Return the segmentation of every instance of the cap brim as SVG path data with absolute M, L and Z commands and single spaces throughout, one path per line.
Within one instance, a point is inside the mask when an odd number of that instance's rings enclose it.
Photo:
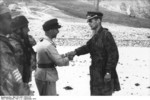
M 99 17 L 96 15 L 94 16 L 90 17 L 92 16 L 87 16 L 87 21 L 89 21 L 94 18 L 95 18 Z

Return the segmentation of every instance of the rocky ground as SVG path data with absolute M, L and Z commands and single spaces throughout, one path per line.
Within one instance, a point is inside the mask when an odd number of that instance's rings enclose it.
M 117 69 L 119 76 L 120 81 L 122 90 L 121 91 L 114 94 L 114 96 L 123 95 L 143 95 L 145 96 L 150 95 L 150 76 L 149 72 L 150 68 L 150 62 L 149 64 L 150 56 L 149 50 L 150 44 L 150 29 L 144 28 L 137 28 L 118 25 L 110 23 L 103 23 L 103 26 L 108 28 L 112 33 L 119 48 L 119 51 L 120 57 Z M 58 51 L 61 53 L 65 53 L 69 51 L 73 50 L 79 46 L 85 44 L 88 39 L 92 36 L 92 31 L 91 33 L 90 29 L 87 24 L 85 19 L 76 18 L 72 16 L 65 15 L 63 12 L 58 9 L 55 8 L 48 5 L 45 5 L 39 2 L 35 1 L 34 3 L 26 4 L 28 5 L 22 4 L 20 6 L 20 12 L 28 18 L 29 22 L 30 31 L 29 34 L 30 34 L 35 38 L 37 42 L 44 36 L 44 32 L 42 30 L 42 24 L 49 19 L 57 17 L 60 23 L 63 27 L 60 29 L 60 33 L 55 41 L 58 46 Z M 60 96 L 67 95 L 72 95 L 76 96 L 81 95 L 88 96 L 90 95 L 89 86 L 89 70 L 90 60 L 89 55 L 84 55 L 86 56 L 79 57 L 75 57 L 74 61 L 67 67 L 58 67 L 59 78 L 60 78 L 58 82 L 57 83 L 57 89 L 58 93 Z M 31 89 L 35 91 L 35 95 L 38 95 L 38 92 L 36 86 L 34 82 L 34 76 L 33 78 L 32 85 Z

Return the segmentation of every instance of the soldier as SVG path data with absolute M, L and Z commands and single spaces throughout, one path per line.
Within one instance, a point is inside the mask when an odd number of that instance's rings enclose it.
M 116 70 L 117 63 L 119 58 L 118 49 L 116 44 L 112 35 L 108 30 L 108 29 L 102 27 L 101 23 L 103 14 L 100 12 L 88 12 L 87 15 L 87 20 L 89 24 L 89 25 L 93 31 L 93 37 L 83 46 L 78 48 L 74 51 L 68 53 L 67 56 L 73 57 L 76 55 L 78 56 L 90 53 L 92 61 L 92 63 L 90 67 L 90 76 L 91 80 L 90 81 L 90 85 L 91 95 L 113 95 L 111 94 L 115 91 L 119 91 L 120 90 L 120 86 L 117 73 Z
M 63 58 L 61 55 L 59 55 L 58 51 L 57 51 L 55 43 L 51 40 L 55 38 L 59 32 L 58 28 L 62 27 L 58 24 L 58 20 L 56 19 L 51 19 L 44 23 L 43 28 L 43 29 L 45 32 L 45 36 L 43 40 L 38 44 L 36 49 L 37 53 L 37 61 L 38 67 L 35 72 L 35 78 L 36 82 L 39 92 L 40 95 L 51 95 L 55 96 L 57 95 L 56 90 L 56 82 L 58 79 L 58 75 L 57 71 L 55 67 L 58 66 L 67 66 L 69 63 L 69 59 L 66 57 Z
M 28 35 L 29 30 L 28 25 L 28 21 L 25 16 L 18 16 L 12 20 L 12 24 L 11 24 L 13 32 L 9 37 L 10 42 L 14 48 L 15 54 L 17 59 L 17 63 L 21 64 L 20 65 L 20 66 L 19 70 L 23 77 L 23 81 L 27 86 L 28 84 L 31 80 L 31 74 L 33 65 L 34 66 L 36 66 L 36 61 L 35 53 L 32 47 L 32 46 L 36 44 L 35 39 L 34 41 L 33 37 Z M 33 60 L 34 58 L 35 60 Z
M 30 90 L 29 89 L 24 87 L 22 80 L 22 77 L 18 69 L 19 65 L 16 62 L 16 60 L 14 54 L 14 49 L 11 45 L 7 37 L 6 36 L 11 33 L 11 26 L 10 28 L 11 21 L 11 17 L 9 9 L 2 3 L 0 3 L 0 95 L 28 95 L 30 94 Z

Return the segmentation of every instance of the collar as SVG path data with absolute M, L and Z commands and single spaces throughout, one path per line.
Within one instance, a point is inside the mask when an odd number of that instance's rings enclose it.
M 99 38 L 102 33 L 103 29 L 103 27 L 102 27 L 96 31 L 95 32 L 95 33 L 92 38 L 92 39 L 96 40 L 95 39 Z
M 103 29 L 103 27 L 98 28 L 100 29 L 94 31 L 94 36 L 101 33 Z
M 97 31 L 97 33 L 101 33 L 103 31 L 103 27 L 101 26 Z
M 11 36 L 21 40 L 22 39 L 20 35 L 13 33 L 9 36 Z
M 56 45 L 53 41 L 52 39 L 47 36 L 45 36 L 44 39 L 49 41 L 55 48 L 56 46 Z

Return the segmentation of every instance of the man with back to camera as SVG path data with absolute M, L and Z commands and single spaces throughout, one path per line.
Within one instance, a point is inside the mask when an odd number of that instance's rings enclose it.
M 93 31 L 93 36 L 86 44 L 86 45 L 80 47 L 66 54 L 66 56 L 69 56 L 73 58 L 76 54 L 78 56 L 90 53 L 92 61 L 91 60 L 90 73 L 90 87 L 91 95 L 102 95 L 100 96 L 107 95 L 112 95 L 113 92 L 121 90 L 120 89 L 120 85 L 118 77 L 116 70 L 117 62 L 118 64 L 119 55 L 117 46 L 114 39 L 112 35 L 109 31 L 108 29 L 102 27 L 101 23 L 102 21 L 103 13 L 99 12 L 87 12 L 87 21 L 89 25 Z

